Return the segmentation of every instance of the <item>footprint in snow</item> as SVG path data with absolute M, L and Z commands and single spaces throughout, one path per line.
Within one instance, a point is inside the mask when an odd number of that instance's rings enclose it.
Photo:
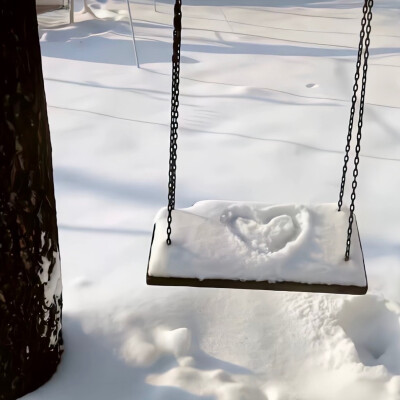
M 395 303 L 383 300 L 375 296 L 363 296 L 354 298 L 345 302 L 342 309 L 338 315 L 339 323 L 347 335 L 353 342 L 359 357 L 360 362 L 367 366 L 371 366 L 384 365 L 390 373 L 400 374 L 400 306 Z
M 315 83 L 310 83 L 306 84 L 306 87 L 309 88 L 315 88 L 319 87 L 319 85 Z
M 180 365 L 192 365 L 193 359 L 188 355 L 191 347 L 191 333 L 189 329 L 183 327 L 171 330 L 159 327 L 150 332 L 146 332 L 138 329 L 133 331 L 129 334 L 121 348 L 120 353 L 121 357 L 128 365 L 149 367 L 159 360 L 162 356 L 171 355 L 177 360 Z
M 92 285 L 92 281 L 83 276 L 77 276 L 71 283 L 71 285 L 76 288 L 83 288 L 88 287 Z
M 216 400 L 268 400 L 268 398 L 261 389 L 258 382 L 254 381 L 247 383 L 236 381 L 234 377 L 222 370 L 203 370 L 191 367 L 186 367 L 178 366 L 158 375 L 154 374 L 147 377 L 147 383 L 156 386 L 166 386 L 175 387 L 192 394 L 196 396 L 200 396 L 209 398 L 211 397 Z

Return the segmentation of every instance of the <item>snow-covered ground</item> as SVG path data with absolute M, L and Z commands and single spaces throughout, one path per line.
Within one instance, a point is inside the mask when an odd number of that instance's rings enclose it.
M 145 287 L 145 277 L 154 216 L 159 208 L 166 205 L 169 135 L 172 2 L 158 2 L 156 12 L 151 1 L 131 2 L 141 69 L 136 69 L 125 3 L 91 2 L 98 19 L 86 13 L 76 13 L 76 23 L 62 29 L 41 31 L 42 54 L 51 130 L 63 277 L 65 354 L 57 373 L 48 384 L 23 398 L 29 400 L 198 400 L 400 400 L 400 392 L 400 66 L 399 2 L 392 0 L 380 0 L 375 6 L 356 212 L 370 288 L 366 297 L 209 289 Z M 257 201 L 267 203 L 324 203 L 337 201 L 348 120 L 361 15 L 362 0 L 188 0 L 183 6 L 184 19 L 177 188 L 177 206 L 182 208 L 204 199 Z

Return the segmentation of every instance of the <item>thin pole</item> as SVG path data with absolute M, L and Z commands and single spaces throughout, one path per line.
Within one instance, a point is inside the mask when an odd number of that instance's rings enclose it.
M 132 40 L 134 51 L 135 59 L 137 68 L 140 68 L 137 52 L 136 48 L 136 44 L 134 30 L 132 19 L 131 11 L 130 6 L 129 0 L 126 0 L 129 15 L 129 19 L 131 28 L 132 36 Z
M 70 0 L 70 23 L 74 23 L 74 0 Z
M 157 2 L 158 1 L 154 0 L 154 11 L 157 12 Z

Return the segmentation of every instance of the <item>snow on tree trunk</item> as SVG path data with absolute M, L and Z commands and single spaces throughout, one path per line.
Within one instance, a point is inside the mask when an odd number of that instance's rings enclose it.
M 61 276 L 52 165 L 50 135 L 47 115 L 35 5 L 35 0 L 0 0 L 0 67 L 2 71 L 0 77 L 0 400 L 14 399 L 34 390 L 48 380 L 56 370 L 62 354 L 61 315 L 62 305 Z

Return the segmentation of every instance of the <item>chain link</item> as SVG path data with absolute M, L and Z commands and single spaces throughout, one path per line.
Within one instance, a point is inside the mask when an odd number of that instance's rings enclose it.
M 364 12 L 364 16 L 367 20 L 365 31 L 365 46 L 363 68 L 362 83 L 360 99 L 359 117 L 358 122 L 357 140 L 355 149 L 356 153 L 354 161 L 352 188 L 350 209 L 349 222 L 347 233 L 345 260 L 348 261 L 350 257 L 350 251 L 352 231 L 352 227 L 354 220 L 354 216 L 356 193 L 359 161 L 360 161 L 359 155 L 361 147 L 362 130 L 364 110 L 366 87 L 368 64 L 369 55 L 370 35 L 371 31 L 372 9 L 375 0 L 366 0 L 367 10 L 367 16 Z
M 177 148 L 178 130 L 178 119 L 180 70 L 181 30 L 182 13 L 181 8 L 182 4 L 181 0 L 176 0 L 174 8 L 174 21 L 173 44 L 172 69 L 172 84 L 171 107 L 170 141 L 169 175 L 168 192 L 168 206 L 167 229 L 167 238 L 166 243 L 171 246 L 171 234 L 172 212 L 175 208 L 176 173 Z
M 354 77 L 353 93 L 348 130 L 347 139 L 345 150 L 344 162 L 342 174 L 340 192 L 338 204 L 338 211 L 340 211 L 343 203 L 343 198 L 345 186 L 347 170 L 347 166 L 349 159 L 349 152 L 351 147 L 351 143 L 353 127 L 354 120 L 355 110 L 357 99 L 357 93 L 359 88 L 358 84 L 360 75 L 360 69 L 364 43 L 365 33 L 365 26 L 367 21 L 368 5 L 368 0 L 365 0 L 363 11 L 363 17 L 361 23 L 360 39 L 359 42 L 357 59 L 355 76 Z

